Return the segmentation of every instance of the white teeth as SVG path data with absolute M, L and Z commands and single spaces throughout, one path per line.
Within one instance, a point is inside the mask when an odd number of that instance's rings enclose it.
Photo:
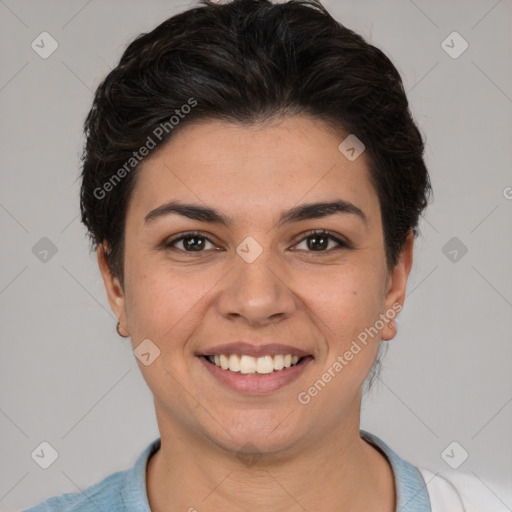
M 236 355 L 232 354 L 229 359 L 229 370 L 235 372 L 239 372 L 240 370 L 240 359 L 238 355 Z
M 242 355 L 240 359 L 240 370 L 242 374 L 254 373 L 256 370 L 256 362 L 255 358 L 246 355 Z M 231 370 L 231 366 L 230 364 L 230 368 Z
M 266 356 L 262 357 L 259 357 L 256 362 L 256 370 L 258 373 L 265 374 L 272 373 L 274 370 L 274 362 L 271 356 Z
M 277 370 L 282 370 L 284 367 L 284 356 L 282 355 L 278 355 L 274 356 L 274 369 Z
M 229 355 L 217 354 L 214 356 L 207 356 L 209 361 L 224 370 L 229 370 L 235 372 L 239 372 L 242 374 L 269 374 L 275 371 L 279 371 L 297 364 L 300 359 L 300 356 L 288 354 L 272 356 L 268 355 L 256 358 L 248 355 L 237 355 L 233 354 Z
M 229 369 L 229 359 L 228 357 L 224 355 L 220 355 L 220 364 L 221 368 L 225 370 Z M 215 364 L 217 364 L 216 361 Z

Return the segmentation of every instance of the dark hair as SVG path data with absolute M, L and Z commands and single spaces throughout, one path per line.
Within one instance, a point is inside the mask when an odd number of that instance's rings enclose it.
M 423 160 L 424 143 L 411 115 L 399 72 L 384 53 L 335 20 L 318 0 L 295 0 L 274 5 L 268 0 L 234 0 L 225 4 L 201 0 L 201 5 L 171 17 L 149 33 L 138 36 L 126 49 L 119 62 L 98 87 L 84 127 L 87 139 L 82 159 L 81 214 L 94 248 L 106 241 L 109 268 L 123 283 L 124 230 L 127 205 L 134 187 L 142 153 L 162 145 L 178 130 L 194 120 L 210 118 L 249 124 L 275 120 L 282 116 L 302 113 L 320 119 L 357 137 L 365 144 L 371 179 L 379 198 L 388 268 L 394 268 L 411 227 L 415 235 L 420 214 L 427 205 L 431 188 L 427 169 Z

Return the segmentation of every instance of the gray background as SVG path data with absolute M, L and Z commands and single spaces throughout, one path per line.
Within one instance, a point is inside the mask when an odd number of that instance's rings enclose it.
M 81 490 L 115 471 L 131 466 L 142 449 L 158 435 L 151 395 L 139 372 L 128 342 L 118 337 L 94 256 L 90 254 L 78 215 L 79 157 L 83 142 L 81 130 L 95 87 L 116 62 L 128 41 L 193 3 L 165 1 L 128 1 L 0 0 L 0 29 L 2 65 L 0 69 L 1 150 L 0 227 L 2 234 L 0 280 L 0 434 L 0 511 L 15 511 L 53 495 Z M 483 491 L 493 496 L 498 506 L 512 508 L 512 500 L 497 490 L 512 487 L 512 375 L 512 228 L 512 123 L 511 0 L 449 1 L 394 0 L 361 2 L 325 0 L 331 14 L 385 51 L 401 71 L 415 117 L 427 140 L 426 157 L 434 188 L 434 200 L 422 225 L 405 307 L 399 319 L 399 333 L 389 346 L 380 381 L 364 403 L 363 428 L 381 437 L 403 458 L 434 471 L 451 469 L 440 454 L 454 441 L 460 444 L 449 454 L 456 460 L 466 450 L 470 456 L 456 471 L 477 474 Z M 42 31 L 48 31 L 60 46 L 48 59 L 42 59 L 30 46 Z M 60 455 L 45 471 L 30 456 L 43 440 L 49 442 Z M 470 44 L 459 58 L 450 57 L 440 44 L 455 30 Z M 51 240 L 58 251 L 42 262 L 33 249 L 43 236 Z M 454 247 L 443 248 L 452 237 L 457 237 Z M 461 243 L 469 250 L 461 258 Z M 460 49 L 460 40 L 448 44 Z

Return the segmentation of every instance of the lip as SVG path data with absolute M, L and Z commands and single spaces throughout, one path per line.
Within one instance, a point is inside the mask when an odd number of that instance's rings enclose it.
M 306 354 L 302 360 L 294 366 L 282 369 L 282 370 L 268 374 L 256 375 L 243 374 L 222 369 L 211 363 L 203 356 L 197 356 L 200 362 L 219 383 L 235 391 L 246 394 L 258 395 L 267 394 L 278 390 L 298 379 L 306 369 L 309 364 L 314 358 Z M 281 351 L 284 346 L 288 350 L 291 348 L 281 345 L 277 345 Z M 270 355 L 269 352 L 265 352 L 266 355 Z M 276 352 L 281 355 L 284 352 Z M 222 346 L 224 351 L 226 346 Z M 248 355 L 247 352 L 243 352 Z
M 262 357 L 268 355 L 272 356 L 279 355 L 285 355 L 289 354 L 304 357 L 310 356 L 311 354 L 295 347 L 288 345 L 275 343 L 263 344 L 253 344 L 241 341 L 239 342 L 230 343 L 207 348 L 196 355 L 200 356 L 217 355 L 230 355 L 234 354 L 239 355 L 248 355 L 254 357 Z

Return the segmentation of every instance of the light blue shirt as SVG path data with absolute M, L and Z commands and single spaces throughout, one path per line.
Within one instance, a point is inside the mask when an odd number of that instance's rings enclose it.
M 23 512 L 46 512 L 50 511 L 71 512 L 150 512 L 146 489 L 146 466 L 149 459 L 160 447 L 160 438 L 152 442 L 140 455 L 132 468 L 112 474 L 103 480 L 80 493 L 68 493 L 48 499 L 41 503 Z M 414 466 L 402 459 L 381 440 L 377 436 L 361 430 L 361 437 L 380 448 L 390 462 L 394 475 L 397 498 L 396 512 L 431 512 L 431 505 L 424 481 L 418 469 Z

